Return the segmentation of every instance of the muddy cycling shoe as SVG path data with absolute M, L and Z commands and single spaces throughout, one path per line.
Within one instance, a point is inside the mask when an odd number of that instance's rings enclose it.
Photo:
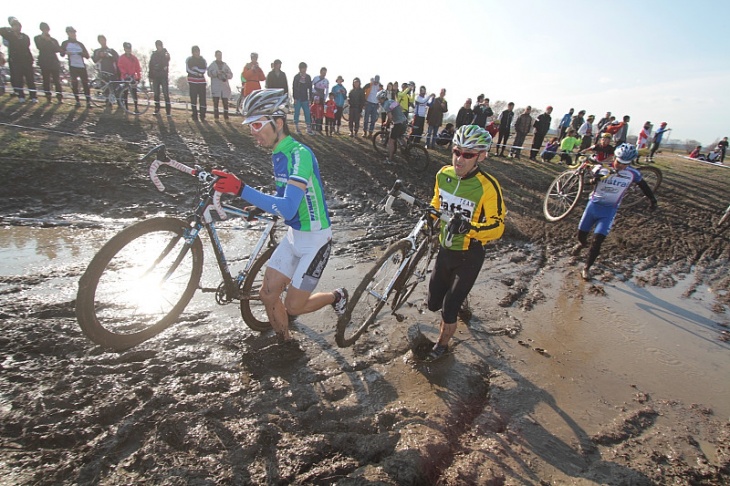
M 448 354 L 448 346 L 444 345 L 436 344 L 426 356 L 424 361 L 429 362 L 434 362 L 443 358 Z
M 572 247 L 571 252 L 570 252 L 572 256 L 579 256 L 582 251 L 585 247 L 585 246 L 580 243 L 578 243 Z
M 473 317 L 473 313 L 469 305 L 468 298 L 463 303 L 459 310 L 457 314 L 459 318 L 463 321 L 468 324 L 469 320 Z
M 338 288 L 332 292 L 335 296 L 335 302 L 331 304 L 336 314 L 339 316 L 343 315 L 345 312 L 348 300 L 348 291 L 344 288 Z
M 589 281 L 591 280 L 591 276 L 588 268 L 583 268 L 581 271 L 581 276 L 584 281 Z

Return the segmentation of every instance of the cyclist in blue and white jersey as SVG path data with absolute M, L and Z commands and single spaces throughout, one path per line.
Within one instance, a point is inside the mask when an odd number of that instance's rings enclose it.
M 275 195 L 266 194 L 246 185 L 236 175 L 214 169 L 213 174 L 219 177 L 214 186 L 217 191 L 236 195 L 265 211 L 283 218 L 289 229 L 269 260 L 260 294 L 272 326 L 281 344 L 292 342 L 288 327 L 288 315 L 300 315 L 313 312 L 330 304 L 339 315 L 344 312 L 348 295 L 343 287 L 330 292 L 313 293 L 326 266 L 331 250 L 332 233 L 324 189 L 317 160 L 311 149 L 292 138 L 287 125 L 286 116 L 289 110 L 288 94 L 283 89 L 262 89 L 250 93 L 243 102 L 242 112 L 254 138 L 260 146 L 273 149 L 272 159 L 276 189 Z M 283 303 L 281 297 L 286 288 L 287 294 Z
M 594 235 L 585 265 L 581 272 L 581 276 L 586 281 L 590 280 L 590 269 L 599 254 L 601 245 L 610 232 L 621 201 L 630 185 L 634 183 L 638 185 L 642 191 L 651 202 L 650 210 L 653 211 L 657 205 L 657 201 L 650 187 L 642 177 L 641 173 L 629 165 L 638 157 L 638 152 L 635 146 L 624 142 L 615 149 L 611 168 L 596 164 L 592 171 L 594 178 L 592 182 L 595 186 L 579 224 L 577 237 L 579 242 L 573 248 L 571 253 L 575 256 L 579 255 L 582 249 L 588 246 L 588 234 L 593 229 Z

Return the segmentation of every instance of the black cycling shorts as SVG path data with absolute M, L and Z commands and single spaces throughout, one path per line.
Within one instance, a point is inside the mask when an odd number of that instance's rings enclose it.
M 399 124 L 394 124 L 391 130 L 389 138 L 397 140 L 399 138 L 406 133 L 406 128 L 407 128 L 405 123 L 397 123 Z
M 434 312 L 440 310 L 444 322 L 448 324 L 456 323 L 458 311 L 471 290 L 484 263 L 485 249 L 478 241 L 474 241 L 470 247 L 464 251 L 449 250 L 442 247 L 439 250 L 429 284 L 428 297 L 428 309 Z

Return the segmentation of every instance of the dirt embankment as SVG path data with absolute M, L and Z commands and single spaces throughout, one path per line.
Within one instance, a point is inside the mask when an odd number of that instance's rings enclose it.
M 580 211 L 558 224 L 547 224 L 541 214 L 542 195 L 560 167 L 492 157 L 484 167 L 500 181 L 509 211 L 506 236 L 490 248 L 490 273 L 476 289 L 475 318 L 457 335 L 457 356 L 440 367 L 425 367 L 409 360 L 407 332 L 417 326 L 432 336 L 437 330 L 433 317 L 413 306 L 402 325 L 382 322 L 352 348 L 341 350 L 334 345 L 331 310 L 303 317 L 293 328 L 306 353 L 295 357 L 282 356 L 269 338 L 245 330 L 234 307 L 214 307 L 210 298 L 193 305 L 182 322 L 161 336 L 122 354 L 110 353 L 96 347 L 80 333 L 73 312 L 73 289 L 87 262 L 81 259 L 53 260 L 41 270 L 0 277 L 0 351 L 0 473 L 10 484 L 127 484 L 145 481 L 162 484 L 548 484 L 554 481 L 565 484 L 726 484 L 730 477 L 730 431 L 726 417 L 714 417 L 711 406 L 652 399 L 649 393 L 611 402 L 612 419 L 587 430 L 556 404 L 549 391 L 518 370 L 518 360 L 496 338 L 519 340 L 526 319 L 561 292 L 545 284 L 547 272 L 561 272 L 573 240 Z M 271 186 L 269 158 L 236 123 L 195 123 L 179 112 L 172 119 L 130 118 L 118 113 L 75 111 L 68 105 L 20 105 L 8 97 L 0 98 L 0 121 L 40 130 L 0 127 L 0 162 L 4 166 L 0 214 L 7 224 L 21 218 L 44 220 L 94 215 L 106 218 L 137 218 L 160 212 L 183 213 L 194 199 L 194 189 L 179 175 L 166 177 L 167 193 L 160 196 L 135 158 L 157 143 L 166 143 L 172 156 L 183 162 L 223 166 L 240 174 L 252 185 Z M 602 280 L 632 280 L 648 286 L 672 287 L 681 274 L 694 279 L 686 294 L 709 284 L 715 291 L 718 314 L 728 305 L 728 233 L 713 231 L 712 224 L 727 204 L 728 171 L 666 156 L 656 163 L 664 172 L 658 213 L 622 212 L 597 264 Z M 430 198 L 435 172 L 449 157 L 436 151 L 429 170 L 415 174 L 401 158 L 395 168 L 383 165 L 367 141 L 338 137 L 305 138 L 317 154 L 330 197 L 337 231 L 337 249 L 323 286 L 356 274 L 379 247 L 402 235 L 412 220 L 405 213 L 387 220 L 377 205 L 397 177 L 421 198 Z M 546 405 L 557 412 L 572 439 L 564 439 L 532 413 Z M 108 230 L 77 230 L 81 238 L 108 238 Z M 583 292 L 600 294 L 601 283 Z

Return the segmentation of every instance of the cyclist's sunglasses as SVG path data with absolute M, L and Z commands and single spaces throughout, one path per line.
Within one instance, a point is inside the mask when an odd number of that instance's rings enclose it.
M 469 160 L 478 156 L 479 155 L 478 151 L 477 153 L 469 153 L 463 152 L 458 149 L 453 149 L 452 153 L 458 158 L 459 157 Z
M 253 132 L 260 132 L 266 124 L 273 123 L 273 120 L 269 118 L 270 119 L 262 120 L 258 120 L 250 123 L 249 125 L 250 127 Z

